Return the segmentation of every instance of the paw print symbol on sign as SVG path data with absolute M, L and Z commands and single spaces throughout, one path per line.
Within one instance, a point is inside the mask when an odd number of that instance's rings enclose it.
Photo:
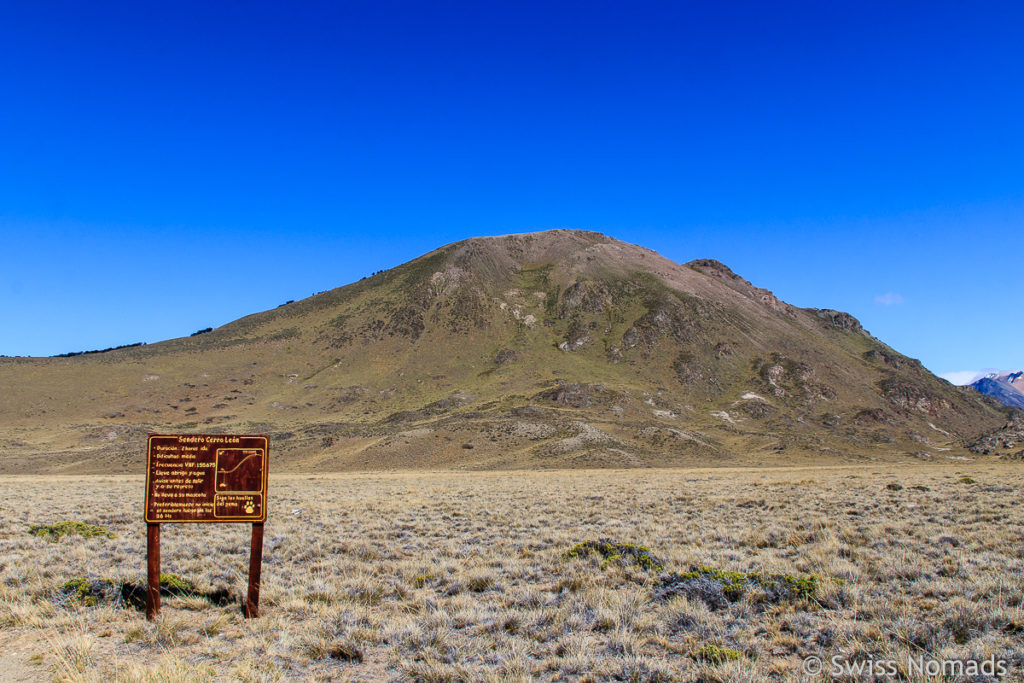
M 255 507 L 252 501 L 250 501 L 245 504 L 244 510 L 246 514 L 253 514 L 255 510 Z

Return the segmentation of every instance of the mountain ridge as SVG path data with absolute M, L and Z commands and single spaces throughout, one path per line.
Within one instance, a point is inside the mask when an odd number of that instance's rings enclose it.
M 271 432 L 281 468 L 299 470 L 425 467 L 512 468 L 668 466 L 687 464 L 760 464 L 911 457 L 951 457 L 980 436 L 1007 423 L 1008 410 L 972 391 L 959 390 L 870 335 L 853 316 L 836 310 L 793 307 L 711 258 L 677 264 L 650 250 L 593 232 L 561 230 L 458 241 L 360 281 L 239 319 L 203 334 L 71 358 L 0 359 L 0 449 L 0 472 L 137 471 L 139 438 L 147 431 Z

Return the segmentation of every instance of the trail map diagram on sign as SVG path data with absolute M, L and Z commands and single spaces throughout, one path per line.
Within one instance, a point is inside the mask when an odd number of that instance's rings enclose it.
M 263 452 L 259 449 L 247 449 L 226 448 L 216 450 L 216 489 L 217 493 L 228 492 L 258 492 L 262 489 L 263 471 Z

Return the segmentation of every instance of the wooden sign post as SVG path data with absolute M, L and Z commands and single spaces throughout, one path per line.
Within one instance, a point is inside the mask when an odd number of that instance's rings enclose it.
M 248 592 L 242 608 L 246 618 L 258 617 L 261 574 L 263 530 L 266 514 L 269 438 L 262 435 L 151 435 L 148 440 L 145 516 L 147 527 L 147 619 L 153 620 L 160 610 L 160 524 L 168 523 L 252 522 L 252 532 Z

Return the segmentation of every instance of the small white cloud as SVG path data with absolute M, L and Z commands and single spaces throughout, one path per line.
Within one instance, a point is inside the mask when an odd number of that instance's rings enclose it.
M 970 370 L 966 371 L 957 371 L 939 374 L 939 376 L 955 385 L 964 386 L 970 384 L 984 376 L 990 371 L 988 370 Z
M 877 303 L 886 306 L 899 305 L 904 303 L 904 299 L 900 294 L 892 292 L 885 293 L 887 294 L 876 296 L 874 300 Z

